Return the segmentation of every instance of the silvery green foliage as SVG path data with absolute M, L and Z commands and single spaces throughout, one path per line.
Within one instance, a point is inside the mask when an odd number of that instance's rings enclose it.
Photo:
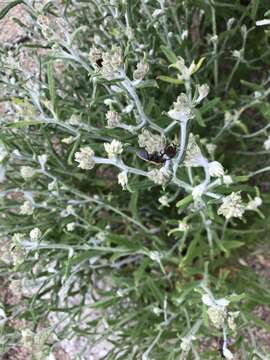
M 69 350 L 73 339 L 80 339 L 87 360 L 102 340 L 106 340 L 106 348 L 95 353 L 96 358 L 117 359 L 209 359 L 218 357 L 218 345 L 211 343 L 217 336 L 222 343 L 221 350 L 225 358 L 232 359 L 234 350 L 243 359 L 249 353 L 264 359 L 264 349 L 259 349 L 249 321 L 252 297 L 246 294 L 246 271 L 239 270 L 237 281 L 227 262 L 233 251 L 256 238 L 256 228 L 264 229 L 266 222 L 261 207 L 269 200 L 259 174 L 265 175 L 270 170 L 264 157 L 269 151 L 269 126 L 256 121 L 258 116 L 269 117 L 269 74 L 263 70 L 255 84 L 249 68 L 264 68 L 263 32 L 252 53 L 246 45 L 253 36 L 254 28 L 248 24 L 258 18 L 257 25 L 262 28 L 263 8 L 252 8 L 238 21 L 230 14 L 223 15 L 223 3 L 219 0 L 193 4 L 172 0 L 146 1 L 72 1 L 62 2 L 24 1 L 30 19 L 26 25 L 26 40 L 11 47 L 7 44 L 1 51 L 1 94 L 4 107 L 1 119 L 0 168 L 2 219 L 2 245 L 1 256 L 4 274 L 10 273 L 7 284 L 16 295 L 16 311 L 3 312 L 3 327 L 9 319 L 20 319 L 20 325 L 13 329 L 15 338 L 26 346 L 32 357 L 53 359 L 53 343 L 59 342 Z M 36 325 L 41 326 L 49 340 L 37 342 L 40 332 Z M 255 152 L 262 156 L 260 161 L 246 158 Z M 243 337 L 252 336 L 251 344 L 243 346 Z M 244 10 L 230 2 L 237 16 Z M 3 349 L 12 343 L 8 337 L 3 340 Z M 230 60 L 224 65 L 224 56 Z

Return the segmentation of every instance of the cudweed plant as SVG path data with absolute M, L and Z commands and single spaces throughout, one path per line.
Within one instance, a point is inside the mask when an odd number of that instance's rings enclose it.
M 26 39 L 13 46 L 5 45 L 1 50 L 1 99 L 2 103 L 0 152 L 1 252 L 2 287 L 9 290 L 13 298 L 4 301 L 0 309 L 1 345 L 3 354 L 15 346 L 22 345 L 32 359 L 54 359 L 54 349 L 60 344 L 68 351 L 71 359 L 176 359 L 268 359 L 267 348 L 260 344 L 254 325 L 269 331 L 269 325 L 251 313 L 257 304 L 269 305 L 269 291 L 242 259 L 258 242 L 258 238 L 267 240 L 269 192 L 269 128 L 268 13 L 265 1 L 188 1 L 160 0 L 132 2 L 128 0 L 54 1 L 32 1 L 10 2 L 0 13 L 0 18 L 6 16 L 11 8 L 20 2 L 30 16 L 26 24 L 14 18 L 26 31 Z M 26 52 L 32 67 L 24 66 L 21 56 Z M 74 351 L 71 344 L 80 339 L 80 351 Z

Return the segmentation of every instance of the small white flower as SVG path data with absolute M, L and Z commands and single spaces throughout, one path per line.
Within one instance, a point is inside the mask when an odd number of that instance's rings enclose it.
M 159 169 L 154 169 L 149 172 L 148 173 L 148 177 L 155 183 L 159 185 L 165 185 L 168 181 L 171 175 L 169 171 L 163 167 L 162 168 L 158 170 Z
M 208 295 L 210 294 L 204 294 L 202 297 L 202 301 L 206 306 L 207 304 L 208 308 L 207 313 L 214 326 L 217 328 L 222 328 L 226 319 L 227 315 L 227 309 L 226 309 L 229 304 L 228 300 L 223 298 L 217 300 L 213 298 L 215 297 Z
M 243 215 L 245 211 L 245 207 L 243 203 L 242 204 L 242 199 L 240 193 L 236 193 L 234 192 L 229 195 L 225 197 L 222 199 L 223 203 L 219 208 L 217 212 L 218 214 L 219 215 L 223 215 L 226 219 L 230 219 L 233 218 L 231 217 L 242 218 Z
M 121 142 L 115 139 L 113 139 L 111 143 L 104 143 L 104 147 L 106 152 L 107 152 L 108 156 L 108 158 L 115 158 L 123 152 L 123 147 Z
M 163 310 L 156 306 L 155 305 L 152 309 L 152 311 L 154 314 L 158 316 L 163 313 Z
M 134 80 L 142 80 L 145 76 L 149 70 L 149 66 L 146 62 L 142 61 L 141 61 L 137 64 L 136 69 L 133 73 L 133 76 Z
M 128 184 L 128 180 L 127 173 L 126 171 L 122 171 L 122 172 L 118 174 L 118 182 L 122 187 L 123 190 L 126 190 Z
M 102 59 L 102 51 L 99 49 L 95 47 L 92 47 L 90 50 L 89 55 L 89 59 L 92 64 L 92 65 L 96 66 L 96 62 L 101 59 Z
M 68 223 L 66 226 L 67 231 L 71 232 L 74 231 L 76 224 L 75 222 L 70 222 L 72 223 Z
M 184 30 L 183 32 L 182 30 L 181 36 L 181 40 L 184 40 L 188 38 L 188 30 Z
M 213 156 L 217 148 L 217 145 L 212 143 L 208 143 L 205 145 L 208 152 L 211 156 Z
M 181 339 L 182 340 L 180 346 L 181 349 L 186 353 L 188 353 L 191 347 L 191 345 L 192 341 L 196 340 L 196 337 L 192 335 L 188 335 L 190 336 L 186 336 Z
M 222 165 L 217 161 L 213 161 L 213 162 L 208 163 L 208 167 L 210 176 L 215 177 L 220 177 L 224 175 L 224 169 Z
M 257 210 L 258 207 L 262 205 L 262 200 L 261 198 L 257 196 L 258 197 L 253 198 L 255 199 L 250 200 L 246 207 L 247 210 Z
M 184 161 L 184 165 L 187 167 L 197 167 L 204 166 L 204 165 L 206 161 L 202 154 L 200 149 L 195 140 L 195 138 L 193 134 L 191 133 L 189 136 L 189 141 L 187 146 L 186 153 Z
M 263 26 L 270 25 L 270 19 L 264 19 L 256 21 L 256 26 Z
M 190 226 L 185 222 L 187 221 L 180 221 L 178 222 L 178 226 L 177 230 L 183 232 L 185 232 L 189 230 L 190 228 Z
M 192 192 L 192 196 L 194 200 L 198 200 L 203 194 L 205 190 L 205 186 L 204 184 L 201 184 L 197 185 L 197 186 L 193 188 Z
M 31 230 L 30 233 L 30 239 L 33 241 L 35 241 L 39 240 L 42 235 L 42 233 L 40 229 L 39 228 L 35 228 Z
M 241 59 L 242 55 L 242 54 L 241 50 L 233 50 L 232 52 L 232 56 L 236 59 Z
M 270 149 L 270 134 L 268 137 L 264 142 L 264 147 L 266 151 L 269 151 Z
M 192 105 L 189 100 L 186 94 L 182 93 L 177 97 L 177 101 L 173 103 L 173 108 L 168 112 L 168 116 L 175 120 L 182 122 L 187 122 L 188 120 L 193 118 L 194 116 L 192 109 Z
M 193 61 L 189 67 L 188 68 L 185 64 L 185 60 L 181 57 L 179 57 L 178 56 L 177 61 L 174 65 L 180 72 L 182 74 L 177 77 L 181 80 L 185 80 L 185 81 L 189 80 L 193 73 L 196 71 L 197 67 L 197 66 L 194 61 Z
M 160 253 L 157 251 L 150 251 L 149 254 L 150 259 L 159 263 L 160 263 L 161 259 Z
M 26 200 L 20 207 L 20 214 L 23 215 L 32 215 L 34 210 L 33 203 L 28 200 Z
M 230 329 L 234 331 L 236 330 L 236 326 L 235 319 L 239 316 L 240 312 L 238 311 L 234 312 L 229 312 L 228 317 L 228 325 Z
M 229 185 L 233 183 L 233 180 L 231 176 L 229 175 L 224 175 L 223 178 L 223 183 L 227 185 Z
M 161 205 L 165 207 L 169 207 L 170 205 L 168 201 L 169 200 L 167 195 L 162 195 L 164 196 L 159 197 L 158 201 L 159 201 Z
M 71 136 L 70 137 L 64 138 L 61 140 L 61 142 L 67 144 L 71 144 L 73 141 L 74 143 L 75 137 Z
M 68 121 L 70 125 L 77 126 L 79 126 L 81 122 L 81 120 L 79 116 L 75 114 L 73 114 Z
M 138 136 L 138 140 L 139 146 L 146 149 L 149 154 L 151 154 L 156 153 L 154 152 L 160 153 L 164 150 L 165 144 L 165 138 L 157 134 L 154 134 L 149 131 L 145 129 L 144 129 L 140 135 Z
M 93 158 L 94 156 L 94 151 L 88 146 L 86 147 L 80 148 L 80 151 L 75 153 L 75 161 L 79 163 L 78 167 L 83 169 L 85 170 L 89 170 L 93 168 L 95 164 L 95 162 Z
M 115 111 L 108 111 L 106 114 L 107 123 L 107 127 L 110 128 L 114 128 L 120 125 L 121 123 L 121 117 L 119 113 Z
M 35 172 L 35 171 L 32 167 L 28 166 L 22 166 L 20 170 L 20 173 L 22 177 L 26 180 L 34 176 Z
M 209 89 L 210 90 L 208 85 L 206 84 L 202 84 L 204 85 L 200 85 L 198 88 L 199 95 L 197 99 L 196 98 L 196 103 L 200 103 L 209 93 Z
M 124 68 L 124 67 L 121 48 L 117 47 L 113 47 L 110 51 L 103 53 L 102 56 L 103 61 L 102 63 L 101 74 L 105 79 L 110 80 L 116 79 L 120 77 L 121 77 L 121 72 Z

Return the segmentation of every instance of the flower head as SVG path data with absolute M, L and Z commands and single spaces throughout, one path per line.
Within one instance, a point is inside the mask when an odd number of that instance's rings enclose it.
M 22 177 L 26 180 L 34 176 L 35 172 L 35 171 L 32 167 L 28 166 L 22 166 L 20 170 L 20 173 Z
M 242 218 L 243 215 L 245 211 L 245 207 L 243 203 L 242 204 L 242 199 L 240 193 L 238 192 L 236 193 L 234 192 L 229 195 L 225 197 L 222 199 L 223 203 L 222 204 L 217 211 L 218 215 L 223 215 L 226 219 L 230 219 L 234 217 L 238 218 Z
M 223 183 L 227 185 L 229 185 L 233 183 L 233 180 L 231 176 L 229 175 L 224 175 L 223 178 Z
M 165 144 L 165 138 L 157 134 L 154 134 L 149 131 L 145 129 L 144 129 L 140 135 L 138 136 L 138 140 L 139 146 L 145 148 L 149 154 L 153 154 L 155 152 L 160 153 L 164 150 Z
M 177 101 L 173 103 L 173 107 L 168 113 L 169 117 L 170 117 L 175 120 L 182 122 L 186 122 L 194 117 L 192 106 L 186 94 L 182 93 L 177 97 Z
M 188 222 L 184 221 L 179 221 L 178 224 L 178 231 L 185 232 L 189 230 L 190 229 L 190 225 L 186 223 Z
M 79 126 L 81 122 L 81 120 L 79 116 L 80 115 L 73 114 L 68 121 L 70 125 L 77 126 Z
M 110 80 L 116 79 L 120 77 L 121 77 L 121 71 L 122 71 L 124 67 L 121 48 L 117 47 L 114 47 L 109 51 L 102 54 L 102 59 L 103 59 L 101 71 L 101 74 L 105 79 Z
M 247 210 L 257 210 L 258 207 L 262 205 L 262 200 L 261 198 L 257 196 L 258 197 L 253 198 L 255 199 L 250 200 L 246 207 Z
M 74 231 L 76 224 L 77 223 L 71 222 L 67 224 L 66 227 L 67 231 L 71 232 Z
M 166 194 L 162 196 L 157 200 L 160 202 L 161 206 L 168 207 L 170 206 L 168 200 L 169 200 L 167 195 Z
M 219 299 L 217 300 L 208 294 L 204 294 L 202 297 L 202 302 L 206 305 L 208 306 L 207 313 L 214 326 L 217 328 L 222 328 L 225 322 L 227 315 L 227 306 L 229 305 L 229 301 L 226 299 Z
M 35 228 L 31 230 L 29 236 L 30 234 L 30 238 L 32 241 L 36 241 L 39 240 L 42 235 L 42 233 L 40 229 L 39 228 Z
M 26 200 L 20 207 L 20 214 L 23 215 L 32 215 L 34 210 L 34 208 L 32 202 L 28 200 Z
M 189 136 L 189 141 L 187 147 L 184 163 L 185 166 L 190 167 L 197 167 L 202 166 L 203 163 L 205 163 L 205 160 L 202 154 L 200 149 L 195 140 L 195 138 L 193 134 L 191 133 Z
M 75 153 L 75 161 L 79 163 L 78 167 L 83 169 L 85 170 L 89 170 L 93 168 L 95 164 L 94 158 L 94 153 L 92 149 L 88 146 L 80 149 L 80 151 Z
M 140 61 L 137 65 L 136 69 L 133 73 L 133 76 L 134 80 L 142 80 L 145 76 L 149 70 L 149 66 L 146 62 L 142 61 Z
M 102 59 L 102 51 L 99 49 L 95 47 L 92 47 L 90 50 L 89 55 L 89 59 L 91 63 L 95 66 L 96 66 L 96 62 L 101 59 Z
M 148 172 L 148 177 L 155 183 L 159 185 L 165 185 L 168 181 L 171 175 L 169 171 L 163 167 L 159 169 L 150 170 L 152 171 Z
M 123 147 L 121 142 L 115 139 L 113 139 L 111 143 L 104 143 L 104 147 L 106 152 L 107 152 L 109 158 L 115 158 L 123 152 Z
M 180 347 L 183 351 L 183 352 L 188 353 L 191 347 L 191 345 L 192 341 L 196 340 L 196 337 L 194 335 L 191 335 L 183 337 L 181 342 Z
M 115 111 L 108 111 L 106 114 L 107 123 L 107 127 L 110 128 L 114 128 L 120 125 L 121 121 L 121 117 L 119 113 Z
M 208 163 L 209 172 L 210 176 L 215 177 L 220 177 L 224 175 L 224 169 L 222 165 L 218 162 L 217 161 L 213 161 L 213 162 Z
M 197 105 L 199 103 L 208 95 L 209 91 L 209 86 L 207 84 L 203 84 L 198 87 L 198 89 L 199 95 L 197 99 L 196 100 Z
M 128 181 L 127 173 L 126 171 L 122 171 L 122 172 L 118 174 L 118 182 L 122 187 L 123 190 L 126 190 L 127 189 Z

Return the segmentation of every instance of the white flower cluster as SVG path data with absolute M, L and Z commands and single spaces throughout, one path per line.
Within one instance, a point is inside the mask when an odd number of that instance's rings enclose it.
M 81 124 L 81 120 L 79 115 L 73 114 L 68 121 L 70 125 L 77 126 L 79 126 Z
M 179 80 L 181 80 L 188 81 L 194 72 L 196 71 L 197 67 L 194 60 L 188 68 L 185 64 L 185 60 L 181 57 L 179 57 L 178 56 L 177 61 L 174 65 L 174 67 L 178 69 L 182 75 L 178 76 Z
M 104 143 L 104 147 L 106 152 L 107 152 L 108 156 L 108 158 L 113 159 L 117 158 L 123 151 L 123 147 L 121 142 L 115 139 L 113 139 L 111 143 Z
M 81 148 L 80 151 L 75 153 L 75 161 L 79 163 L 78 167 L 83 169 L 85 170 L 89 170 L 93 168 L 95 164 L 94 158 L 94 151 L 88 146 Z
M 22 166 L 20 170 L 20 173 L 23 178 L 24 179 L 26 180 L 32 178 L 34 176 L 35 172 L 35 171 L 32 167 L 28 166 Z
M 154 169 L 149 172 L 148 171 L 148 176 L 154 183 L 158 185 L 162 185 L 164 186 L 168 181 L 171 175 L 169 171 L 163 167 L 159 169 Z
M 30 234 L 30 239 L 33 241 L 37 241 L 41 238 L 42 234 L 41 230 L 39 228 L 35 228 L 31 230 L 29 236 Z
M 207 84 L 203 84 L 199 86 L 198 89 L 199 96 L 198 97 L 196 100 L 196 102 L 197 104 L 201 102 L 209 93 L 209 86 Z
M 184 161 L 184 165 L 187 167 L 197 167 L 202 166 L 203 163 L 205 163 L 205 160 L 202 154 L 200 149 L 195 140 L 194 134 L 190 133 Z
M 254 211 L 258 209 L 258 207 L 262 205 L 262 199 L 260 197 L 256 196 L 254 199 L 250 200 L 248 204 L 246 206 L 246 210 L 249 210 Z
M 102 58 L 101 56 L 102 61 L 102 65 L 100 68 L 100 72 L 103 77 L 108 80 L 113 80 L 121 77 L 121 72 L 123 71 L 124 67 L 121 48 L 117 47 L 113 47 L 110 51 L 104 52 L 102 52 Z M 99 56 L 98 55 L 97 51 L 95 51 L 95 55 L 90 51 L 92 59 L 92 61 L 95 57 Z M 96 59 L 93 65 L 95 65 L 96 61 L 100 59 Z
M 183 337 L 181 342 L 180 347 L 184 353 L 188 353 L 189 352 L 191 347 L 192 341 L 196 340 L 196 337 L 193 335 L 190 335 Z
M 120 125 L 121 123 L 121 117 L 119 113 L 115 111 L 108 111 L 106 114 L 107 123 L 107 127 L 110 128 L 114 128 Z
M 177 98 L 176 102 L 173 103 L 173 108 L 168 112 L 168 116 L 172 118 L 174 120 L 176 120 L 180 122 L 186 122 L 194 117 L 193 111 L 192 109 L 192 105 L 189 100 L 186 94 L 185 93 L 181 93 Z
M 149 66 L 146 62 L 142 61 L 141 61 L 137 64 L 136 69 L 133 73 L 133 76 L 134 80 L 142 80 L 148 72 L 149 70 Z
M 92 47 L 90 50 L 89 55 L 89 59 L 91 63 L 95 66 L 96 66 L 97 61 L 102 59 L 102 50 L 96 47 Z
M 226 219 L 230 219 L 234 217 L 238 218 L 242 218 L 243 215 L 245 211 L 245 205 L 243 204 L 241 196 L 239 192 L 234 192 L 229 195 L 223 198 L 222 200 L 222 204 L 217 211 L 218 215 L 223 215 Z
M 34 210 L 34 207 L 31 201 L 27 200 L 20 206 L 20 214 L 23 215 L 32 215 Z
M 165 144 L 165 139 L 164 137 L 157 134 L 152 133 L 148 130 L 144 129 L 140 135 L 138 136 L 138 140 L 139 146 L 146 149 L 149 154 L 153 154 L 155 152 L 160 153 L 164 150 Z
M 122 187 L 123 190 L 126 190 L 127 189 L 128 181 L 127 173 L 126 171 L 122 171 L 122 172 L 118 174 L 118 182 Z
M 213 162 L 208 163 L 208 167 L 210 176 L 215 177 L 222 177 L 224 174 L 224 169 L 222 165 L 217 161 L 213 161 Z
M 158 200 L 161 205 L 161 206 L 165 207 L 169 207 L 170 206 L 169 204 L 169 200 L 167 195 L 164 195 L 160 197 L 159 198 Z
M 206 305 L 208 306 L 207 313 L 214 326 L 219 329 L 223 327 L 227 316 L 227 306 L 229 305 L 229 301 L 223 298 L 217 300 L 208 294 L 204 294 L 202 297 L 202 302 Z

